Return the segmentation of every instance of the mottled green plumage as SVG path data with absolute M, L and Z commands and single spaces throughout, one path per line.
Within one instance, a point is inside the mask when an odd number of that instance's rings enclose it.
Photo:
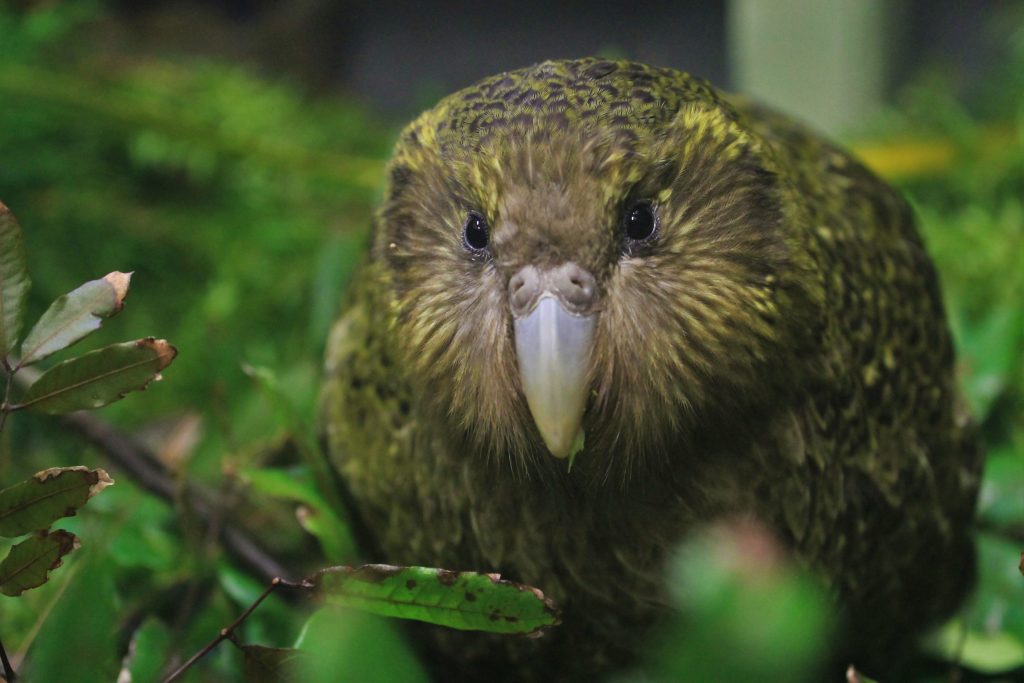
M 371 255 L 351 287 L 345 311 L 329 342 L 323 417 L 331 452 L 375 545 L 372 560 L 493 571 L 540 587 L 564 606 L 564 625 L 536 641 L 438 633 L 439 650 L 474 667 L 510 659 L 514 675 L 579 676 L 629 662 L 664 606 L 663 560 L 691 528 L 716 517 L 750 513 L 767 523 L 851 605 L 852 646 L 879 658 L 924 624 L 951 613 L 969 585 L 973 558 L 968 532 L 981 464 L 953 383 L 953 354 L 935 274 L 904 201 L 850 156 L 783 117 L 726 99 L 708 84 L 675 70 L 588 59 L 550 62 L 495 76 L 443 100 L 405 129 L 390 165 L 390 187 L 376 222 Z M 570 471 L 546 451 L 521 391 L 507 293 L 510 276 L 523 266 L 552 267 L 570 260 L 593 274 L 599 295 L 589 399 L 583 421 L 587 444 Z M 622 209 L 637 198 L 652 201 L 661 222 L 656 238 L 640 245 L 623 240 Z M 462 242 L 467 211 L 482 213 L 492 227 L 488 255 L 470 253 Z

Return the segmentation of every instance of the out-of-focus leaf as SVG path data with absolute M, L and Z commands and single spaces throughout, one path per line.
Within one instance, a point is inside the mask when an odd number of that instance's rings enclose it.
M 1006 632 L 1024 643 L 1024 580 L 1019 571 L 1019 564 L 1021 547 L 1017 543 L 988 532 L 977 533 L 978 579 L 972 606 L 967 615 L 968 631 L 981 633 Z
M 18 536 L 32 531 L 46 529 L 59 518 L 71 516 L 92 497 L 114 482 L 103 469 L 91 469 L 81 466 L 61 468 L 52 468 L 36 473 L 32 478 L 0 491 L 0 536 Z
M 217 570 L 217 577 L 221 587 L 228 596 L 240 605 L 249 605 L 256 601 L 266 589 L 266 584 L 257 580 L 248 574 L 227 563 L 220 563 Z
M 78 410 L 98 408 L 123 398 L 127 392 L 144 389 L 152 380 L 161 378 L 159 373 L 172 362 L 178 351 L 165 340 L 146 338 L 136 341 L 112 345 L 63 362 L 46 371 L 26 392 L 21 402 L 14 409 L 27 408 L 50 414 L 61 414 Z
M 317 589 L 329 604 L 360 609 L 377 615 L 417 620 L 463 630 L 475 630 L 502 633 L 539 633 L 559 622 L 559 610 L 539 589 L 501 579 L 499 575 L 473 572 L 457 572 L 443 569 L 369 564 L 357 568 L 335 567 L 322 570 L 312 577 Z
M 129 643 L 128 651 L 122 661 L 122 666 L 118 681 L 129 681 L 133 683 L 141 683 L 160 680 L 168 659 L 172 643 L 171 632 L 165 624 L 154 618 L 149 618 L 133 633 Z
M 394 681 L 406 683 L 428 683 L 428 678 L 406 640 L 402 638 L 395 622 L 359 611 L 327 607 L 313 614 L 307 621 L 295 646 L 308 655 L 300 661 L 303 683 L 335 683 L 339 681 L 364 681 L 368 683 L 384 683 Z
M 357 555 L 357 547 L 346 520 L 346 507 L 336 488 L 337 476 L 320 446 L 316 434 L 294 402 L 285 392 L 279 379 L 273 370 L 265 367 L 245 365 L 242 369 L 258 383 L 276 408 L 286 415 L 290 429 L 301 456 L 313 474 L 313 486 L 319 494 L 315 500 L 308 495 L 309 488 L 304 491 L 290 490 L 293 495 L 300 493 L 304 498 L 296 498 L 314 507 L 318 514 L 300 520 L 304 528 L 318 538 L 328 559 L 334 562 L 347 562 Z M 264 478 L 261 483 L 282 490 L 282 481 L 272 482 Z
M 340 501 L 336 500 L 332 486 L 333 479 L 324 454 L 318 443 L 315 433 L 303 414 L 297 409 L 292 400 L 284 391 L 277 374 L 270 368 L 245 364 L 242 370 L 255 380 L 278 410 L 282 410 L 288 419 L 289 427 L 301 455 L 316 476 L 316 480 L 321 483 L 321 493 L 339 513 L 344 509 Z
M 986 522 L 1003 527 L 1019 526 L 1024 528 L 1024 457 L 1011 446 L 991 450 L 986 456 L 985 469 L 978 502 L 978 513 L 980 518 Z
M 965 625 L 958 619 L 949 622 L 927 642 L 926 648 L 940 658 L 961 664 L 974 671 L 990 674 L 996 674 L 1024 667 L 1024 642 L 1012 634 L 1005 632 L 987 632 L 971 629 L 964 632 Z
M 241 647 L 244 657 L 243 670 L 247 683 L 288 683 L 294 681 L 302 681 L 300 666 L 307 654 L 300 650 L 291 648 L 278 648 L 255 645 L 245 645 Z
M 293 606 L 286 602 L 279 592 L 270 596 L 260 604 L 259 609 L 245 623 L 244 640 L 248 642 L 261 643 L 283 643 L 296 635 L 293 627 L 295 614 Z M 239 608 L 243 609 L 254 603 L 267 589 L 267 584 L 254 578 L 228 561 L 223 560 L 217 562 L 215 571 L 218 584 L 226 598 L 225 603 L 230 603 L 230 611 L 235 614 Z M 221 628 L 222 624 L 215 627 Z
M 356 554 L 356 545 L 348 526 L 342 521 L 323 497 L 316 486 L 305 473 L 275 469 L 259 469 L 251 468 L 244 471 L 244 478 L 248 480 L 254 490 L 274 497 L 304 503 L 307 507 L 299 508 L 297 514 L 302 527 L 318 539 L 328 560 L 332 562 L 349 562 Z
M 12 213 L 4 204 L 0 201 L 0 358 L 6 357 L 16 344 L 23 317 L 25 304 L 30 282 L 28 275 L 21 230 Z
M 63 557 L 79 547 L 78 539 L 72 534 L 63 530 L 56 530 L 52 532 L 41 532 L 12 547 L 6 558 L 0 564 L 0 592 L 9 596 L 17 596 L 26 590 L 39 586 L 46 582 L 50 571 L 61 566 Z
M 119 567 L 132 568 L 144 568 L 157 572 L 167 572 L 180 567 L 183 554 L 182 539 L 176 532 L 175 515 L 172 508 L 166 502 L 127 487 L 118 486 L 107 493 L 95 503 L 109 505 L 116 511 L 131 510 L 130 517 L 107 542 L 107 557 Z
M 297 520 L 304 531 L 312 535 L 319 541 L 325 557 L 332 562 L 340 562 L 351 561 L 357 554 L 355 542 L 347 526 L 327 507 L 313 507 L 302 505 L 295 510 Z
M 131 273 L 114 271 L 99 279 L 90 281 L 55 300 L 27 335 L 21 346 L 20 365 L 24 366 L 38 361 L 77 342 L 100 327 L 103 318 L 111 317 L 120 311 L 130 283 Z
M 24 681 L 91 683 L 110 683 L 116 680 L 121 665 L 123 642 L 116 636 L 123 625 L 120 620 L 124 616 L 123 603 L 119 603 L 114 587 L 117 575 L 98 543 L 88 543 L 78 554 L 72 567 L 73 575 L 60 599 L 55 602 L 31 646 L 21 673 Z
M 822 588 L 790 563 L 787 553 L 769 530 L 748 521 L 740 520 L 716 524 L 684 544 L 672 565 L 672 591 L 679 609 L 651 641 L 653 646 L 646 673 L 658 680 L 691 680 L 718 683 L 754 680 L 764 683 L 791 683 L 814 680 L 828 643 L 830 606 Z
M 993 309 L 987 317 L 962 333 L 962 348 L 964 373 L 963 384 L 973 413 L 978 421 L 983 420 L 995 400 L 1006 390 L 1011 373 L 1024 345 L 1024 308 L 1019 307 L 1019 302 L 1015 301 Z

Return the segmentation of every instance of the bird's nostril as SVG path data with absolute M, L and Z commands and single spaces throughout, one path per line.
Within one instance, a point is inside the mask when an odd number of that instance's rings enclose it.
M 541 295 L 546 292 L 556 296 L 566 306 L 580 314 L 589 310 L 594 300 L 596 289 L 594 278 L 585 270 L 570 262 L 546 271 L 541 271 L 533 266 L 526 266 L 510 277 L 508 284 L 508 295 L 513 314 L 517 316 L 527 314 Z
M 541 280 L 539 272 L 532 266 L 527 266 L 512 276 L 509 281 L 508 288 L 509 298 L 513 311 L 517 315 L 525 313 L 532 305 L 540 290 Z
M 595 291 L 595 285 L 594 280 L 590 273 L 573 263 L 566 263 L 555 271 L 554 278 L 555 288 L 564 300 L 575 307 L 584 309 L 591 305 Z

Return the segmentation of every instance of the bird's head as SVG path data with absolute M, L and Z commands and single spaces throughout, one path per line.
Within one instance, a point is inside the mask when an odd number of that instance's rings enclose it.
M 405 129 L 390 166 L 390 188 L 378 220 L 375 248 L 385 267 L 393 298 L 393 336 L 422 403 L 478 450 L 511 456 L 519 464 L 569 455 L 581 431 L 585 436 L 584 460 L 592 456 L 604 473 L 627 472 L 636 460 L 694 441 L 707 424 L 735 415 L 770 392 L 786 337 L 782 323 L 793 296 L 786 283 L 793 259 L 785 234 L 786 202 L 768 150 L 705 83 L 677 72 L 630 64 L 585 60 L 549 63 L 495 77 L 446 99 Z

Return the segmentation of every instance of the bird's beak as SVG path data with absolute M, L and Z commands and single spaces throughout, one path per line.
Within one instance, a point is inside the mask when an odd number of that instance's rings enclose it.
M 527 267 L 515 275 L 510 283 L 516 350 L 523 391 L 536 425 L 548 449 L 554 457 L 565 458 L 570 454 L 581 428 L 582 417 L 585 410 L 589 384 L 590 355 L 596 320 L 592 304 L 595 294 L 594 280 L 587 272 L 570 263 L 546 272 Z

